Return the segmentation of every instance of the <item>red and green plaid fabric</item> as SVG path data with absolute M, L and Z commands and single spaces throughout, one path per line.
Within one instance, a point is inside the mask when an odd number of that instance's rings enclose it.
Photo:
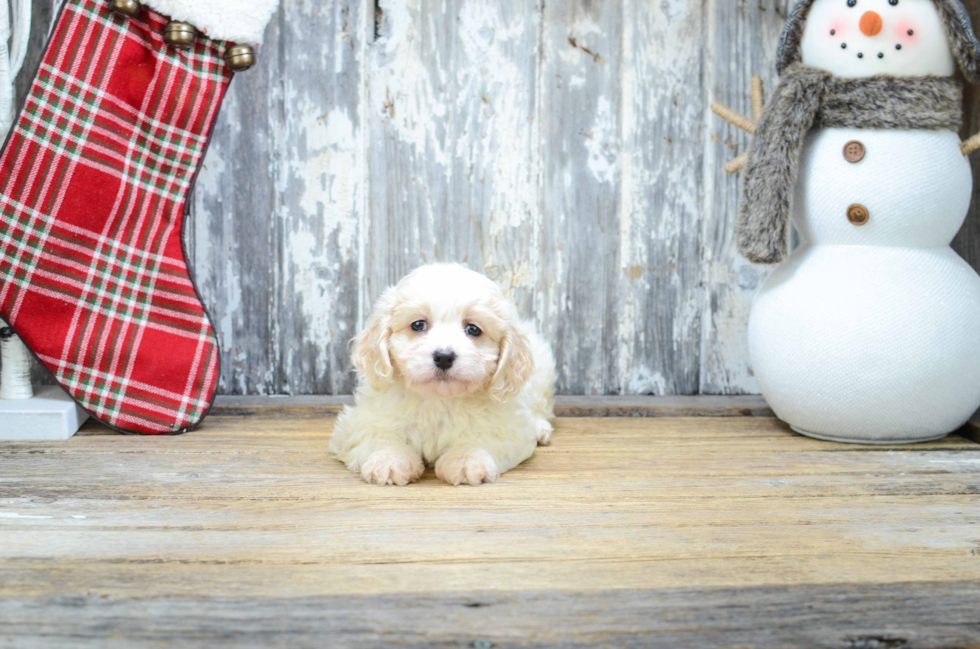
M 145 8 L 135 20 L 110 13 L 107 0 L 66 0 L 30 93 L 0 156 L 0 313 L 71 395 L 95 417 L 125 432 L 164 433 L 181 431 L 198 423 L 208 411 L 216 390 L 219 358 L 214 333 L 187 270 L 180 240 L 185 202 L 231 76 L 222 58 L 226 44 L 201 38 L 192 50 L 175 50 L 160 36 L 168 19 Z

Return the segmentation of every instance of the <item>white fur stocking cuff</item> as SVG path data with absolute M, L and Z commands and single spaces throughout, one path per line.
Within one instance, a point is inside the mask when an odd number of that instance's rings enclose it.
M 266 26 L 278 6 L 279 0 L 146 0 L 146 4 L 154 10 L 175 20 L 190 23 L 210 38 L 244 44 L 260 44 Z

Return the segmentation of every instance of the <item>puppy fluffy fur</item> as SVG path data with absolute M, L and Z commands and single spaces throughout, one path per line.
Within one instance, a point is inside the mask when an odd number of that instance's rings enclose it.
M 404 486 L 420 478 L 426 466 L 433 466 L 438 477 L 451 485 L 490 483 L 531 456 L 537 445 L 549 443 L 552 432 L 555 367 L 551 350 L 530 325 L 519 320 L 514 306 L 503 295 L 498 286 L 484 276 L 457 265 L 439 264 L 418 268 L 381 296 L 364 331 L 354 339 L 352 359 L 359 377 L 354 406 L 346 408 L 336 422 L 330 445 L 331 454 L 372 484 Z

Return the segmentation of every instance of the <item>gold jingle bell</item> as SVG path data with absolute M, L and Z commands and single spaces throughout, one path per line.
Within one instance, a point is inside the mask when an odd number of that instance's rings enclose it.
M 191 47 L 197 39 L 197 30 L 194 26 L 187 23 L 172 21 L 164 28 L 163 35 L 165 42 L 174 47 L 183 49 Z
M 254 48 L 248 45 L 235 45 L 228 48 L 225 54 L 225 60 L 230 69 L 236 72 L 244 71 L 255 65 L 256 59 Z
M 109 6 L 111 11 L 117 14 L 132 18 L 138 17 L 141 7 L 139 0 L 109 0 Z

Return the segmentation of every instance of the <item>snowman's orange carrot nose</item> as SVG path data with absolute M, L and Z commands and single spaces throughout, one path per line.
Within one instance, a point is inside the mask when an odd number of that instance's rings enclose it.
M 875 36 L 881 32 L 883 28 L 883 21 L 880 15 L 873 11 L 867 11 L 862 17 L 860 21 L 860 29 L 865 35 L 871 37 Z

